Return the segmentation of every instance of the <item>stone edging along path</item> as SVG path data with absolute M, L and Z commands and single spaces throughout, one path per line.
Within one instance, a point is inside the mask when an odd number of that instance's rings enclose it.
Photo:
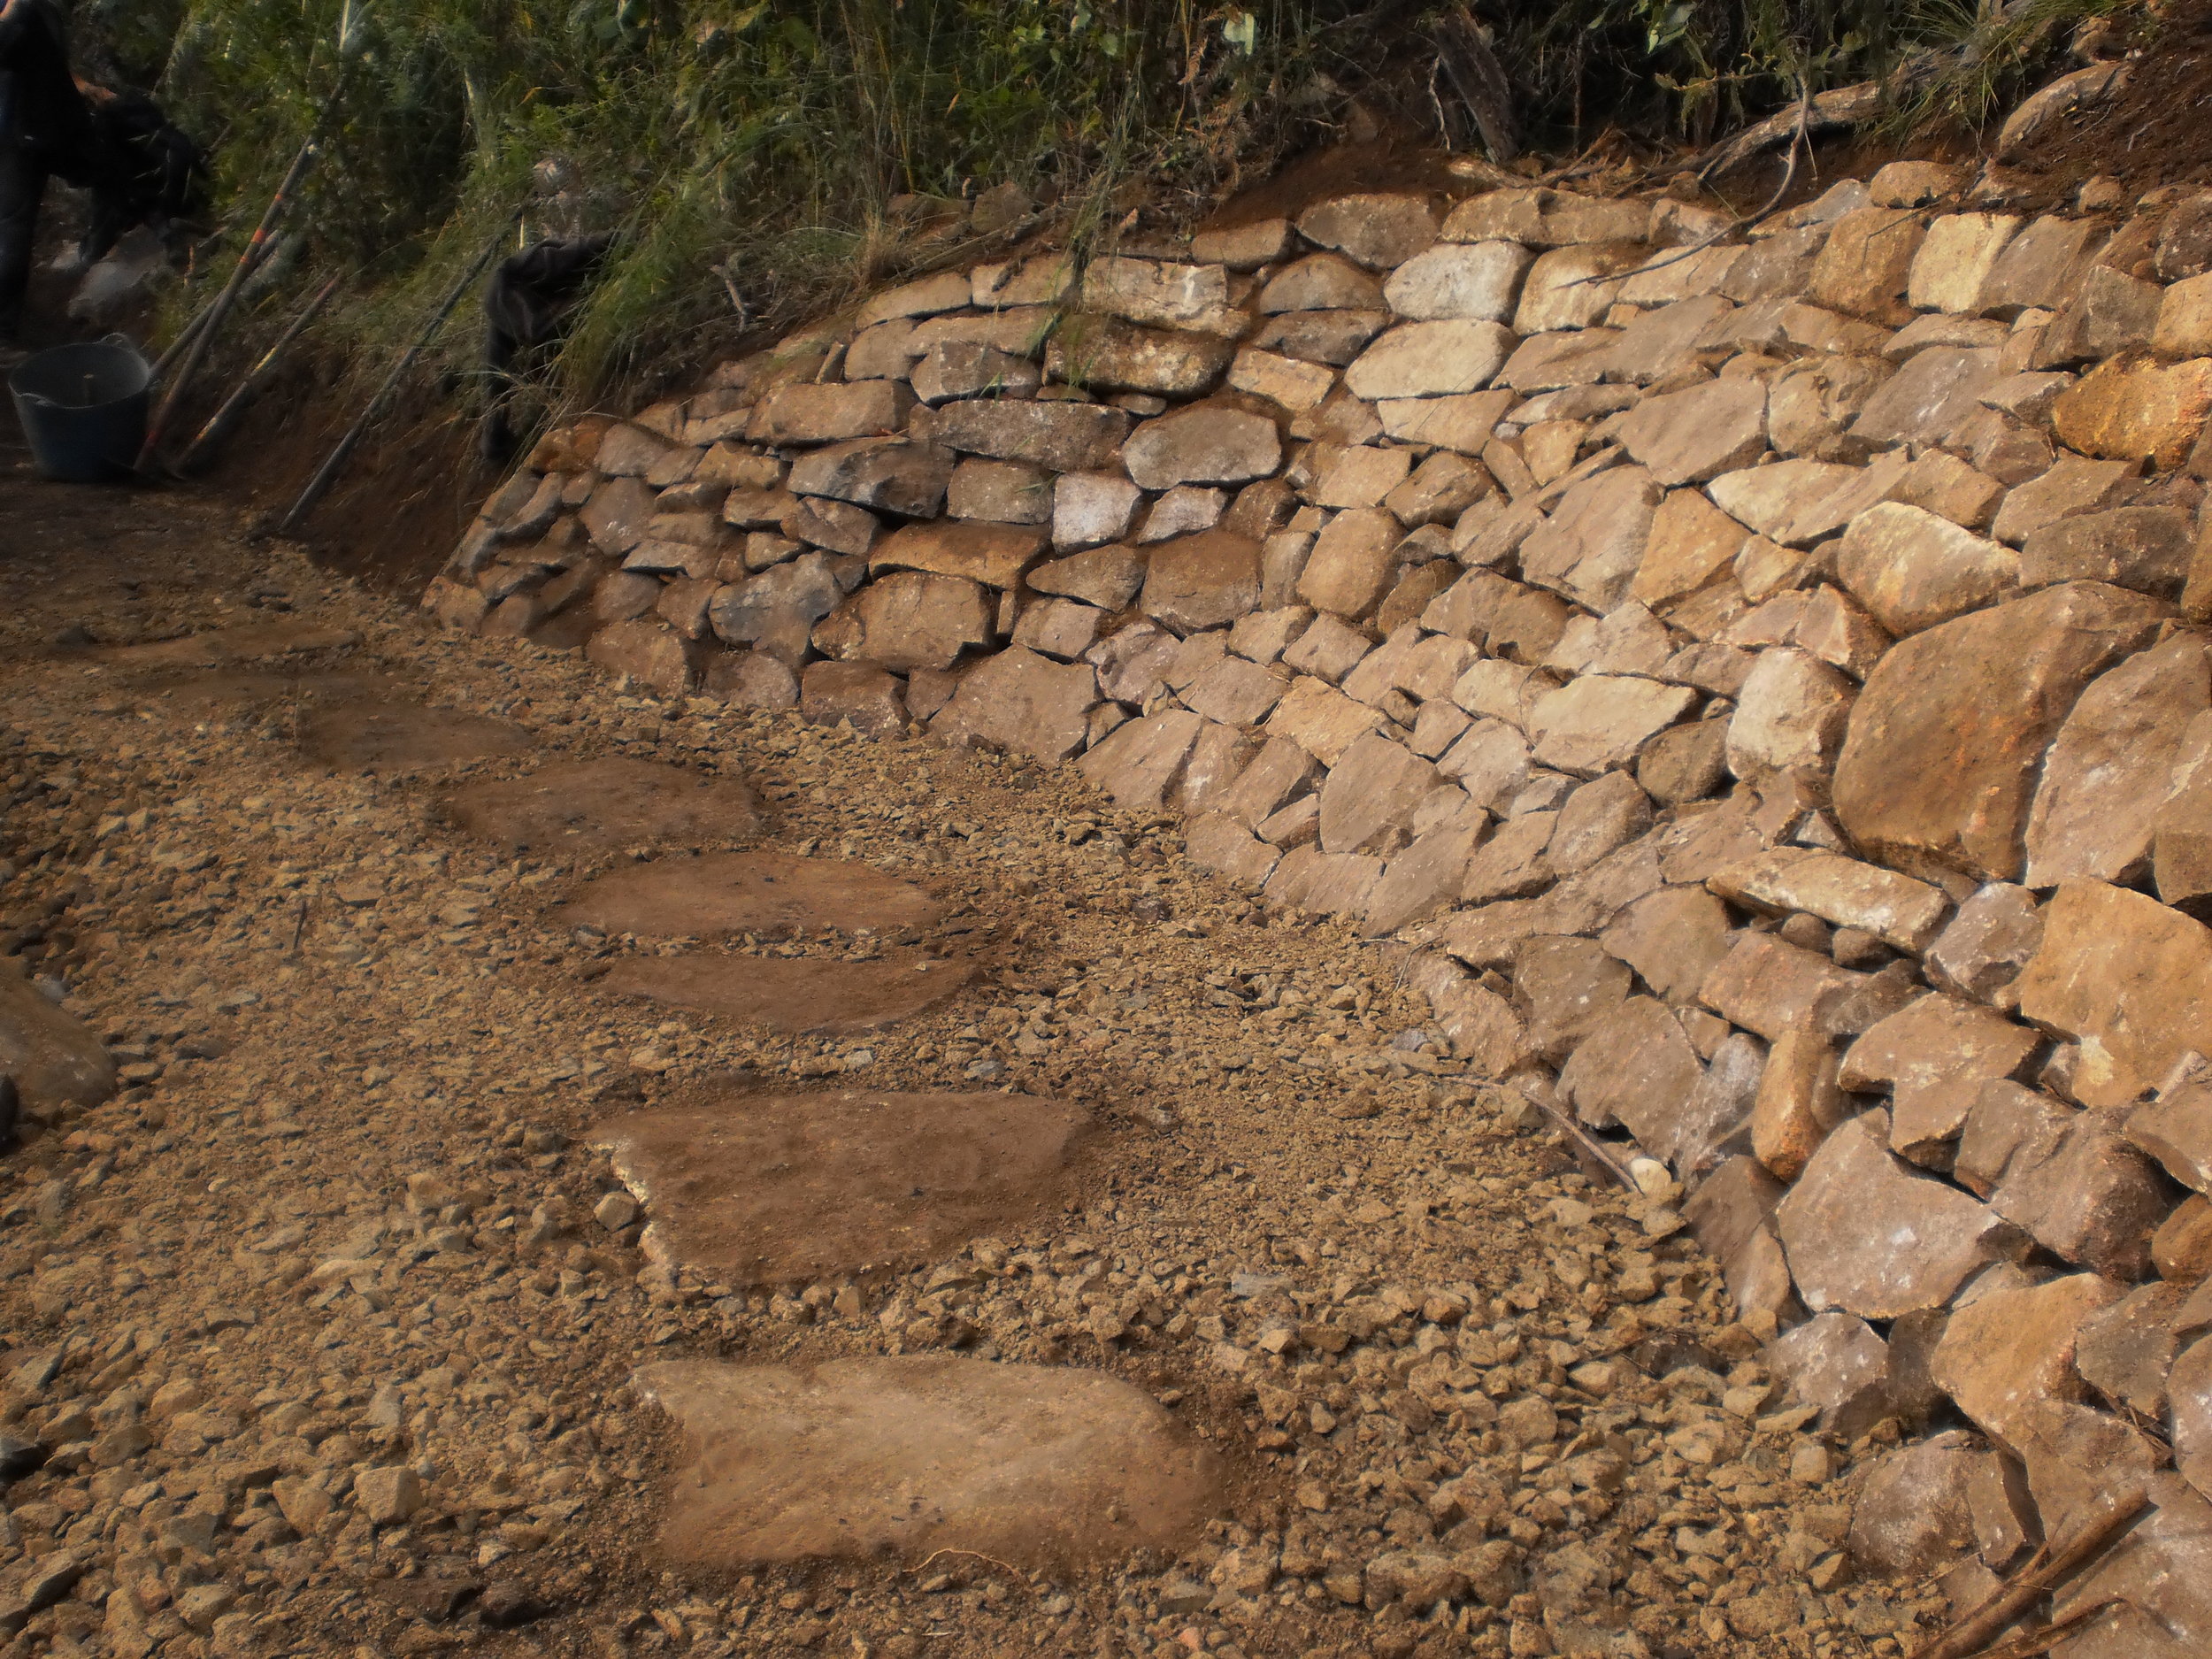
M 624 422 L 595 418 L 553 433 L 491 501 L 424 604 L 456 626 L 571 646 L 646 685 L 1069 761 L 1127 809 L 1181 818 L 1193 858 L 1264 894 L 1408 944 L 1437 1048 L 1619 1140 L 1724 1265 L 1737 1314 L 1809 1421 L 1962 1425 L 1894 1454 L 1870 1480 L 1895 1518 L 1863 1542 L 1870 1565 L 1962 1561 L 1961 1593 L 2142 1495 L 2152 1516 L 2070 1601 L 2128 1595 L 2146 1640 L 2202 1644 L 2212 1609 L 2162 1583 L 2212 1533 L 2212 872 L 2204 853 L 2212 812 L 2212 558 L 2198 533 L 2212 384 L 2212 283 L 2188 191 L 2159 190 L 2122 213 L 2009 213 L 2001 177 L 1901 162 L 1714 246 L 1715 216 L 1681 202 L 1501 189 L 1449 203 L 1390 194 L 1325 201 L 1301 215 L 1072 264 L 1053 254 L 913 282 Z M 2011 1492 L 2007 1526 L 1982 1527 L 1976 1492 Z

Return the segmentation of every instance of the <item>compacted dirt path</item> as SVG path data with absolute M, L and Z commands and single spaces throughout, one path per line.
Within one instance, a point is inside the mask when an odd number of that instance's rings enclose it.
M 118 1092 L 92 1107 L 34 1101 L 0 1171 L 1 1642 L 51 1655 L 710 1654 L 1899 1654 L 1941 1601 L 1852 1582 L 1844 1558 L 1852 1455 L 1776 1390 L 1666 1194 L 1630 1194 L 1580 1170 L 1532 1103 L 1459 1073 L 1386 949 L 1257 905 L 1186 864 L 1171 827 L 1112 812 L 1068 773 L 774 716 L 626 695 L 572 656 L 449 635 L 280 547 L 248 545 L 210 503 L 35 485 L 19 469 L 0 481 L 0 989 L 67 1012 L 105 1048 Z M 718 780 L 673 830 L 563 782 L 527 835 L 455 789 L 614 758 Z

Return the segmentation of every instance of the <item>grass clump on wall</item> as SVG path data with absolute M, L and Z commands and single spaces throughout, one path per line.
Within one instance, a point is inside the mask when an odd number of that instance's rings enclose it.
M 334 310 L 327 328 L 341 344 L 372 356 L 395 343 L 531 192 L 534 167 L 556 156 L 572 167 L 582 228 L 626 230 L 625 247 L 580 319 L 562 368 L 571 390 L 588 393 L 650 361 L 691 359 L 735 318 L 733 299 L 769 320 L 889 271 L 894 198 L 914 194 L 957 198 L 1009 180 L 1048 200 L 1095 199 L 1102 184 L 1141 174 L 1198 202 L 1339 122 L 1355 99 L 1411 126 L 1432 126 L 1438 91 L 1432 31 L 1443 13 L 1471 15 L 1494 42 L 1524 128 L 1540 142 L 1574 145 L 1607 127 L 1694 139 L 1811 89 L 1863 79 L 1929 42 L 2004 42 L 1982 83 L 2048 48 L 2063 21 L 2115 0 L 2021 0 L 2010 9 L 1952 10 L 1954 0 L 1517 0 L 1476 7 L 1399 0 L 81 0 L 77 19 L 128 78 L 152 88 L 213 150 L 234 249 L 307 133 L 326 124 L 326 159 L 311 177 L 298 219 L 315 263 L 352 273 L 355 302 Z M 341 19 L 355 28 L 355 56 L 339 94 Z

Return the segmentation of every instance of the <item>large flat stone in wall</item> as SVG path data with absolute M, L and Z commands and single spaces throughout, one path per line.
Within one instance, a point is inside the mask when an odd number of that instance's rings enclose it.
M 869 585 L 856 595 L 862 638 L 854 655 L 898 671 L 949 670 L 970 647 L 988 645 L 992 638 L 992 608 L 982 588 L 964 578 L 919 571 L 896 571 Z
M 1048 539 L 1046 530 L 1038 526 L 968 520 L 946 520 L 905 526 L 874 545 L 869 561 L 871 572 L 905 569 L 960 578 L 1000 589 L 1014 588 L 1031 563 L 1043 552 Z
M 1848 678 L 1835 667 L 1797 648 L 1775 646 L 1759 653 L 1740 688 L 1736 710 L 1730 719 L 1724 749 L 1730 772 L 1747 781 L 1762 782 L 1782 773 L 1808 781 L 1825 778 L 1844 731 L 1855 689 Z
M 2037 1407 L 2051 1402 L 2083 1400 L 2087 1391 L 2073 1363 L 2080 1328 L 2089 1318 L 2123 1298 L 2124 1288 L 2094 1274 L 2075 1274 L 2021 1288 L 1994 1290 L 1955 1312 L 1931 1360 L 1932 1375 L 1965 1415 L 2001 1446 L 2018 1454 L 2038 1435 Z
M 1223 265 L 1190 264 L 1109 256 L 1092 260 L 1085 271 L 1081 292 L 1086 309 L 1141 324 L 1200 332 L 1237 332 L 1242 321 L 1230 313 L 1228 273 Z
M 2180 466 L 2198 440 L 2212 406 L 2212 357 L 2199 357 L 2167 365 L 2130 354 L 2101 363 L 2058 398 L 2052 410 L 2053 428 L 2062 444 L 2089 457 L 2149 463 L 2157 471 Z
M 951 402 L 934 410 L 927 424 L 927 436 L 934 442 L 962 452 L 1032 463 L 1057 472 L 1076 472 L 1104 468 L 1114 463 L 1133 424 L 1131 415 L 1115 408 L 1064 401 L 1038 402 L 985 398 Z
M 1869 1028 L 1844 1054 L 1838 1079 L 1844 1088 L 1856 1092 L 1886 1088 L 1892 1094 L 1891 1145 L 1901 1156 L 1926 1167 L 1949 1168 L 1953 1148 L 1984 1080 L 2017 1076 L 2040 1048 L 2040 1034 L 1990 1010 L 1940 992 L 1918 998 Z
M 1528 730 L 1536 760 L 1555 769 L 1586 777 L 1627 764 L 1651 737 L 1686 716 L 1699 696 L 1693 689 L 1629 676 L 1586 674 L 1540 697 L 1531 712 Z
M 1714 965 L 1696 990 L 1699 1002 L 1727 1019 L 1774 1042 L 1795 1030 L 1808 1028 L 1832 1033 L 1838 1028 L 1844 1008 L 1866 978 L 1842 968 L 1825 956 L 1791 944 L 1770 933 L 1740 929 L 1731 935 L 1727 953 Z
M 1298 596 L 1317 611 L 1355 619 L 1370 614 L 1383 597 L 1397 568 L 1394 551 L 1403 532 L 1395 517 L 1379 507 L 1339 511 L 1317 535 L 1297 585 Z
M 1332 198 L 1309 208 L 1297 219 L 1298 232 L 1312 243 L 1338 250 L 1360 264 L 1374 269 L 1395 267 L 1417 255 L 1438 240 L 1439 218 L 1425 197 L 1406 192 L 1359 193 Z
M 1374 341 L 1345 371 L 1345 385 L 1356 397 L 1370 400 L 1425 397 L 1470 393 L 1483 389 L 1511 355 L 1517 342 L 1512 333 L 1499 323 L 1477 320 L 1410 322 L 1391 329 Z
M 1835 926 L 1854 927 L 1875 935 L 1901 951 L 1919 956 L 1937 936 L 1952 907 L 1941 889 L 1859 860 L 1812 849 L 1779 847 L 1722 869 L 1706 883 L 1718 895 L 1750 908 L 1782 915 L 1801 911 L 1817 916 Z
M 756 442 L 799 445 L 826 443 L 898 433 L 916 402 L 911 388 L 900 380 L 877 380 L 838 384 L 801 384 L 780 387 L 766 395 L 757 407 L 747 429 L 747 436 Z
M 1937 878 L 1954 872 L 2009 881 L 2020 874 L 2024 860 L 2024 832 L 2043 753 L 2086 684 L 2111 663 L 2149 641 L 2164 610 L 2150 600 L 2101 584 L 2075 582 L 1948 621 L 1900 642 L 1877 664 L 1855 705 L 1834 775 L 1834 805 L 1846 831 L 1871 856 L 1909 873 Z
M 1395 314 L 1410 320 L 1474 319 L 1504 323 L 1513 318 L 1521 282 L 1532 257 L 1525 248 L 1515 242 L 1495 241 L 1469 244 L 1446 244 L 1430 248 L 1396 268 L 1381 293 Z
M 1852 439 L 1877 448 L 1908 443 L 1936 447 L 1959 443 L 1961 428 L 1967 420 L 1983 412 L 1978 399 L 2004 376 L 1998 350 L 1989 348 L 1932 347 L 1917 353 L 1869 396 L 1849 429 Z
M 2130 1104 L 2161 1086 L 2185 1050 L 2203 1050 L 2212 1028 L 2212 929 L 2140 894 L 2096 882 L 2077 881 L 2062 885 L 2045 910 L 2042 942 L 2016 984 L 2021 1016 L 2080 1045 L 2069 1092 L 2085 1107 L 2114 1107 Z
M 2022 222 L 2016 216 L 1985 213 L 1962 213 L 1939 216 L 1932 222 L 1909 270 L 1907 302 L 1916 311 L 1967 314 L 1981 310 L 1983 287 Z
M 1384 400 L 1375 409 L 1386 434 L 1406 443 L 1424 444 L 1467 455 L 1479 455 L 1494 436 L 1497 424 L 1515 400 L 1511 391 L 1491 391 L 1463 395 Z
M 1125 608 L 1142 587 L 1147 569 L 1145 558 L 1125 546 L 1114 546 L 1092 549 L 1031 567 L 1025 577 L 1027 587 L 1034 592 L 1072 597 L 1110 612 Z
M 1217 386 L 1235 353 L 1234 341 L 1215 335 L 1142 326 L 1109 318 L 1084 317 L 1071 319 L 1056 333 L 1046 351 L 1046 370 L 1056 380 L 1073 385 L 1111 391 L 1135 391 L 1174 397 L 1196 396 Z
M 1164 810 L 1204 725 L 1203 718 L 1188 710 L 1171 709 L 1158 714 L 1126 722 L 1085 752 L 1077 765 L 1084 776 L 1125 810 L 1142 813 Z
M 1678 392 L 1645 399 L 1624 419 L 1617 430 L 1630 455 L 1647 467 L 1658 485 L 1671 486 L 1706 480 L 1757 460 L 1766 447 L 1766 388 L 1757 380 L 1717 380 Z
M 1316 311 L 1379 311 L 1385 304 L 1383 288 L 1375 277 L 1338 254 L 1324 252 L 1296 260 L 1270 279 L 1259 293 L 1255 309 L 1263 316 Z
M 1986 603 L 2019 582 L 2020 557 L 2013 549 L 1979 536 L 1919 507 L 1888 501 L 1871 507 L 1852 519 L 1837 556 L 1837 572 L 1847 588 L 1892 635 L 1915 634 Z
M 1609 468 L 1568 488 L 1547 519 L 1540 521 L 1521 544 L 1520 557 L 1525 580 L 1565 595 L 1597 612 L 1609 612 L 1628 596 L 1644 554 L 1662 492 L 1646 468 L 1632 466 Z
M 1141 603 L 1146 615 L 1182 634 L 1224 626 L 1259 607 L 1262 544 L 1230 531 L 1214 528 L 1159 544 L 1149 555 Z
M 901 439 L 863 439 L 826 448 L 801 457 L 791 468 L 786 486 L 795 495 L 823 496 L 910 518 L 931 518 L 942 510 L 956 457 L 942 447 Z
M 1237 484 L 1271 475 L 1281 464 L 1281 441 L 1276 424 L 1265 417 L 1225 405 L 1199 403 L 1144 423 L 1128 440 L 1122 457 L 1132 480 L 1147 490 L 1167 490 L 1184 484 Z
M 982 660 L 965 671 L 950 704 L 932 721 L 933 734 L 980 741 L 996 749 L 1053 764 L 1067 759 L 1083 749 L 1087 734 L 1087 716 L 1098 701 L 1095 672 L 1088 664 L 1061 663 L 1017 644 Z
M 1827 1137 L 1775 1212 L 1789 1267 L 1806 1307 L 1816 1312 L 1836 1308 L 1868 1319 L 1886 1319 L 1943 1307 L 1972 1274 L 2007 1252 L 2010 1230 L 1995 1212 L 1962 1192 L 1904 1163 L 1887 1149 L 1888 1114 L 1878 1110 L 1848 1119 Z
M 1356 741 L 1385 722 L 1385 717 L 1378 710 L 1354 700 L 1320 679 L 1303 674 L 1294 680 L 1269 718 L 1265 730 L 1270 737 L 1288 739 L 1325 766 L 1335 766 Z
M 1661 1157 L 1678 1143 L 1680 1123 L 1696 1093 L 1704 1071 L 1675 1013 L 1654 997 L 1635 995 L 1602 1018 L 1575 1050 L 1560 1074 L 1560 1085 L 1583 1122 L 1596 1127 L 1625 1126 L 1646 1151 Z
M 1909 211 L 1866 206 L 1846 214 L 1835 223 L 1812 266 L 1808 296 L 1814 303 L 1892 327 L 1901 326 L 1914 316 L 1906 297 L 1913 263 L 1926 233 L 1920 219 Z
M 748 643 L 777 657 L 795 672 L 810 650 L 812 628 L 839 605 L 844 595 L 827 555 L 809 552 L 774 565 L 745 580 L 729 583 L 717 592 L 707 609 L 716 635 L 732 643 Z
M 2202 637 L 2184 634 L 2124 660 L 2090 684 L 2070 710 L 2047 757 L 2027 826 L 2025 886 L 2047 889 L 2070 879 L 2129 884 L 2150 871 L 2157 815 L 2175 788 L 2191 723 L 2212 707 L 2212 669 Z
M 1392 854 L 1409 841 L 1416 810 L 1443 782 L 1431 764 L 1381 733 L 1371 732 L 1356 740 L 1333 766 L 1319 794 L 1319 842 L 1324 852 Z

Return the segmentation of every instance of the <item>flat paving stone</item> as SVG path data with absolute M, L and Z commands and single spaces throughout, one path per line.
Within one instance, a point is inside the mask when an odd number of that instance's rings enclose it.
M 372 671 L 291 673 L 277 671 L 245 671 L 161 677 L 132 686 L 127 695 L 141 705 L 199 709 L 257 706 L 288 701 L 327 703 L 344 702 L 395 702 L 405 699 L 413 688 L 407 681 Z
M 761 831 L 765 816 L 761 798 L 749 785 L 738 779 L 716 777 L 643 760 L 611 757 L 549 765 L 516 780 L 472 783 L 450 792 L 444 799 L 445 813 L 461 829 L 517 852 L 600 854 L 647 845 L 694 846 L 749 838 Z
M 462 710 L 399 702 L 342 703 L 317 711 L 302 723 L 299 740 L 305 753 L 317 761 L 342 769 L 415 768 L 456 764 L 520 754 L 532 747 L 527 731 L 515 723 Z
M 245 625 L 142 644 L 93 647 L 81 653 L 82 659 L 133 669 L 212 667 L 310 651 L 346 649 L 358 644 L 361 637 L 356 630 L 296 622 Z
M 644 1206 L 649 1220 L 641 1248 L 665 1264 L 689 1264 L 734 1282 L 778 1284 L 934 1259 L 990 1230 L 1032 1213 L 1059 1194 L 1070 1157 L 1089 1125 L 1089 1114 L 1073 1103 L 1009 1093 L 896 1093 L 828 1090 L 797 1094 L 719 1092 L 675 1106 L 631 1114 L 598 1125 L 590 1139 L 611 1148 L 616 1171 Z
M 919 950 L 896 950 L 866 961 L 726 956 L 701 953 L 624 958 L 599 980 L 601 988 L 750 1023 L 782 1033 L 849 1033 L 878 1029 L 911 1017 L 951 996 L 972 979 L 975 968 L 964 960 L 939 958 Z
M 1173 1552 L 1221 1503 L 1221 1477 L 1215 1455 L 1184 1434 L 1160 1404 L 1134 1386 L 1099 1372 L 929 1356 L 832 1361 L 811 1368 L 684 1361 L 641 1367 L 633 1386 L 683 1425 L 690 1460 L 676 1473 L 659 1540 L 663 1554 L 678 1562 L 736 1568 L 829 1557 L 922 1561 L 937 1552 L 973 1553 L 1028 1570 L 1061 1570 L 1120 1559 L 1145 1548 Z
M 934 924 L 943 906 L 924 889 L 860 863 L 766 853 L 742 853 L 662 860 L 609 873 L 587 883 L 557 914 L 567 926 L 588 925 L 615 932 L 666 937 L 714 937 L 744 933 L 810 933 L 826 928 L 849 932 L 867 928 L 880 933 Z

